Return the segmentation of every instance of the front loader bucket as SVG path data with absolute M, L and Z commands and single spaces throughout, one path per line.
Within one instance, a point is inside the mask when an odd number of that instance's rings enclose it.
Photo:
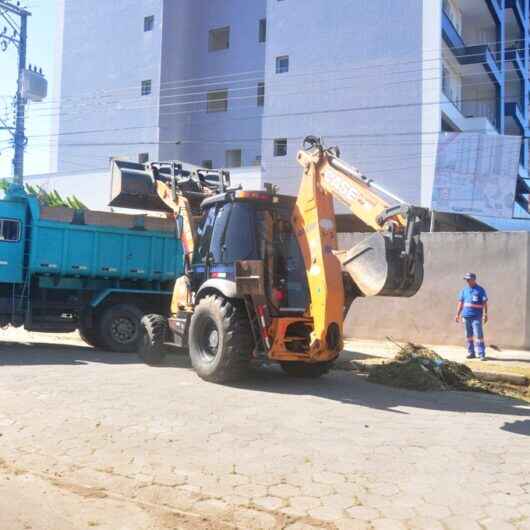
M 398 234 L 382 233 L 374 233 L 343 254 L 339 255 L 344 271 L 348 273 L 360 292 L 365 296 L 381 296 L 410 297 L 417 292 L 423 281 L 423 251 L 421 241 L 414 241 L 409 254 L 404 254 L 405 247 L 403 235 Z
M 156 187 L 155 182 L 151 174 L 145 170 L 145 165 L 128 161 L 114 160 L 112 165 L 111 178 L 111 200 L 108 206 L 160 212 L 167 212 L 172 210 L 162 201 L 156 191 Z

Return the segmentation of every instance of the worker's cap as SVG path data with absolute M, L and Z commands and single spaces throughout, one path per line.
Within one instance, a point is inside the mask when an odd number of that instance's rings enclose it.
M 471 272 L 469 272 L 465 274 L 464 279 L 467 280 L 476 280 L 476 274 Z

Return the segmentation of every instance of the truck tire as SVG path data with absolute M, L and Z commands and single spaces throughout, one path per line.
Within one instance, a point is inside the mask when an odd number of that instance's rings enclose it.
M 140 343 L 138 354 L 145 363 L 149 365 L 155 365 L 160 363 L 166 356 L 165 344 L 168 333 L 168 327 L 166 319 L 162 315 L 150 314 L 143 317 L 141 321 L 142 329 L 142 339 Z
M 189 352 L 192 365 L 197 374 L 204 380 L 217 383 L 226 383 L 235 381 L 242 378 L 248 369 L 253 347 L 253 340 L 248 319 L 244 307 L 237 302 L 217 295 L 209 295 L 201 299 L 195 308 L 191 321 L 189 335 Z
M 99 337 L 97 329 L 93 328 L 88 328 L 83 326 L 78 329 L 81 338 L 85 343 L 94 348 L 99 349 L 103 348 L 102 342 Z
M 303 378 L 311 378 L 316 379 L 329 372 L 333 364 L 333 361 L 314 363 L 310 363 L 294 361 L 288 362 L 280 362 L 282 370 L 288 375 L 292 377 Z
M 142 339 L 142 335 L 141 320 L 144 315 L 136 306 L 127 304 L 119 304 L 108 308 L 103 312 L 98 324 L 99 337 L 104 348 L 110 351 L 118 353 L 137 353 Z

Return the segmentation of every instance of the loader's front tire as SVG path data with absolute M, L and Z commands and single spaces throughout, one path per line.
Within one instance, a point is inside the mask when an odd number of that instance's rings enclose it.
M 333 361 L 314 363 L 309 363 L 293 361 L 294 362 L 281 362 L 280 364 L 283 371 L 288 375 L 292 377 L 303 378 L 311 378 L 316 379 L 329 372 L 333 364 Z
M 236 381 L 244 376 L 248 369 L 251 357 L 253 345 L 253 340 L 247 315 L 243 305 L 237 301 L 228 299 L 215 295 L 209 295 L 200 300 L 195 308 L 191 321 L 189 335 L 190 357 L 193 368 L 202 379 L 217 383 L 226 383 Z
M 151 365 L 159 364 L 166 356 L 165 344 L 168 336 L 168 327 L 166 319 L 162 315 L 151 314 L 143 317 L 141 321 L 142 329 L 142 339 L 140 343 L 138 354 L 146 364 Z

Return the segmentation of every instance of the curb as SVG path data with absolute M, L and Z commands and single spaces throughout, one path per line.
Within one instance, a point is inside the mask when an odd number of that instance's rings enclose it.
M 488 382 L 493 382 L 506 383 L 515 385 L 520 386 L 529 386 L 530 382 L 528 378 L 524 376 L 516 374 L 495 372 L 487 372 L 477 371 L 473 370 L 474 375 L 480 380 Z

